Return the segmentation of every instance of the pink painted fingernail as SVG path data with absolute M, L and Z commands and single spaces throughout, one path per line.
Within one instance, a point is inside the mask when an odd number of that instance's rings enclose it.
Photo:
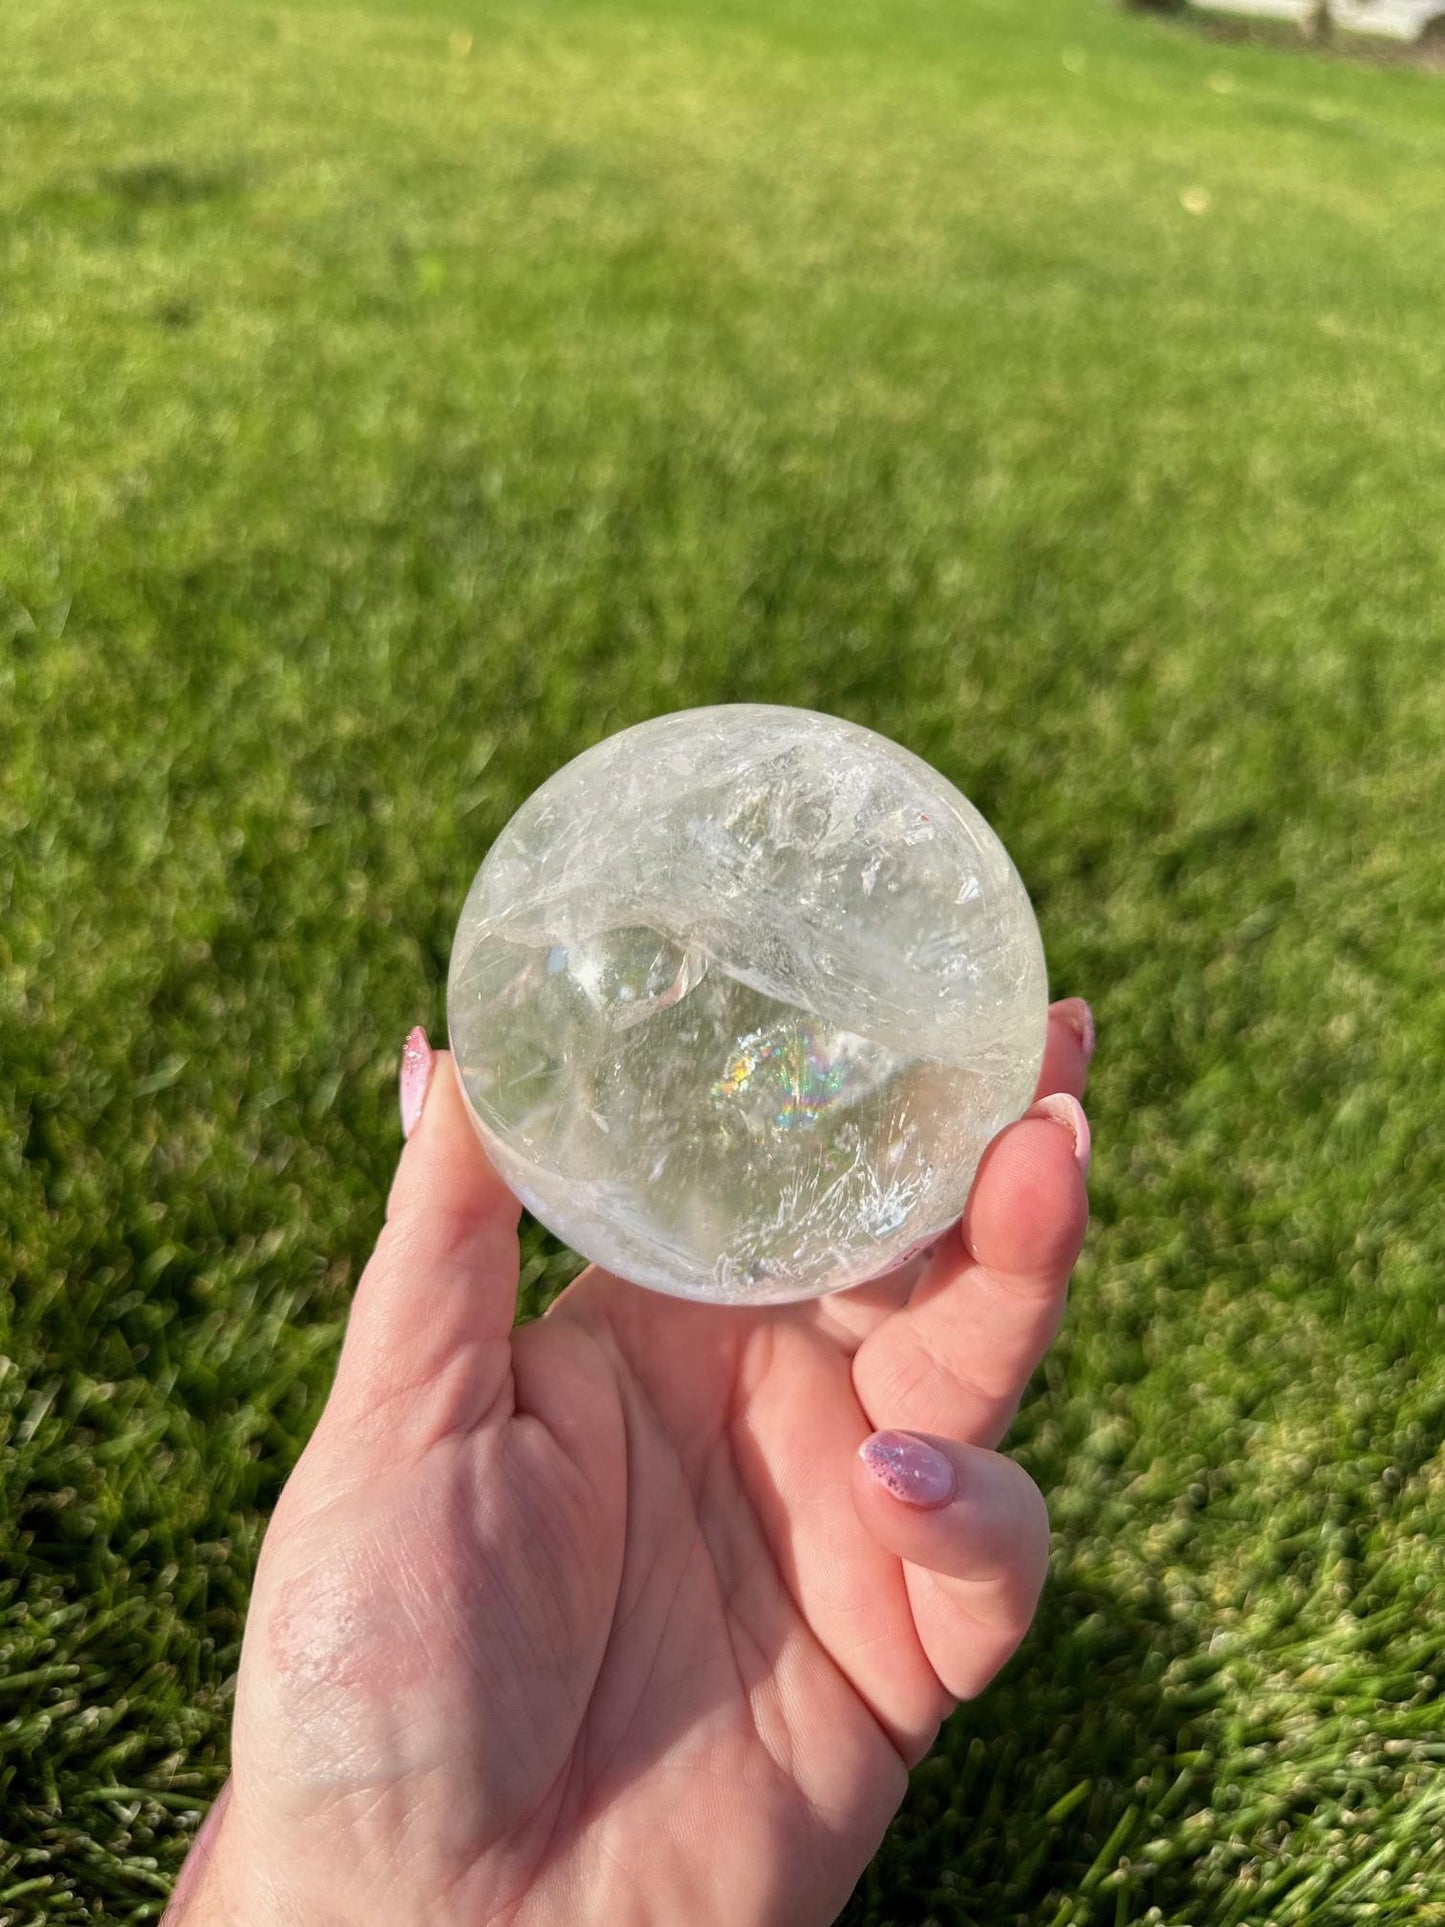
M 421 1115 L 431 1077 L 434 1058 L 425 1030 L 417 1025 L 407 1037 L 402 1055 L 399 1084 L 399 1097 L 401 1120 L 404 1138 L 410 1137 Z
M 1069 1093 L 1055 1093 L 1037 1100 L 1028 1115 L 1047 1117 L 1066 1130 L 1072 1139 L 1075 1157 L 1083 1174 L 1087 1177 L 1091 1158 L 1091 1135 L 1087 1117 L 1080 1102 Z
M 920 1509 L 937 1509 L 951 1502 L 957 1494 L 957 1476 L 951 1459 L 913 1434 L 895 1431 L 880 1431 L 867 1438 L 858 1450 L 871 1475 L 897 1500 Z
M 1075 997 L 1063 1000 L 1056 1006 L 1056 1014 L 1078 1037 L 1085 1066 L 1091 1062 L 1096 1049 L 1096 1033 L 1094 1017 L 1090 1005 L 1082 998 Z

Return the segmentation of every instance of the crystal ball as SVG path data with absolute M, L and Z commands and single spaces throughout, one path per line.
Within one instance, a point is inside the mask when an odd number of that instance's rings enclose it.
M 582 753 L 543 783 L 504 827 L 474 879 L 457 928 L 447 984 L 450 1046 L 482 1142 L 495 1167 L 535 1217 L 580 1254 L 633 1282 L 687 1298 L 755 1305 L 804 1300 L 890 1271 L 958 1218 L 987 1142 L 1032 1101 L 1048 1023 L 1045 959 L 1028 895 L 1004 848 L 977 810 L 930 765 L 884 736 L 834 717 L 795 708 L 742 704 L 678 711 L 618 732 Z

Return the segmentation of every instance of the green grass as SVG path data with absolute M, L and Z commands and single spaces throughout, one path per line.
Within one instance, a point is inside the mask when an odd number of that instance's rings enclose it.
M 1069 1323 L 1015 1435 L 1056 1520 L 1055 1572 L 1035 1634 L 997 1688 L 949 1725 L 846 1917 L 854 1925 L 1444 1922 L 1445 1134 L 1440 1095 L 1445 589 L 1445 79 L 1225 43 L 1088 0 L 336 0 L 7 1 L 0 54 L 0 1105 L 0 1268 L 16 1282 L 0 1307 L 0 1923 L 155 1920 L 196 1819 L 224 1775 L 228 1694 L 263 1520 L 317 1413 L 398 1147 L 393 1080 L 405 1029 L 441 1021 L 454 916 L 489 839 L 542 776 L 599 735 L 666 708 L 745 697 L 834 709 L 899 737 L 954 777 L 999 827 L 1035 895 L 1056 986 L 1097 1006 L 1095 1217 Z M 530 1302 L 569 1275 L 566 1254 L 532 1237 Z

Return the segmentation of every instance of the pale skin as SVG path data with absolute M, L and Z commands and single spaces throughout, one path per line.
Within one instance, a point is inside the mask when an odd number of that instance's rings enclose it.
M 1088 1129 L 1080 1104 L 1094 1030 L 1076 998 L 1053 1007 L 1038 1103 L 986 1153 L 964 1219 L 923 1258 L 874 1286 L 756 1313 L 673 1300 L 588 1269 L 536 1320 L 516 1327 L 518 1206 L 487 1164 L 445 1052 L 414 1064 L 408 1110 L 425 1091 L 391 1190 L 384 1229 L 357 1291 L 330 1401 L 276 1509 L 259 1566 L 240 1664 L 230 1779 L 183 1871 L 166 1927 L 592 1927 L 802 1927 L 834 1920 L 903 1798 L 908 1775 L 958 1701 L 981 1692 L 1027 1631 L 1046 1570 L 1045 1502 L 1020 1468 L 995 1450 L 1058 1323 L 1087 1218 Z

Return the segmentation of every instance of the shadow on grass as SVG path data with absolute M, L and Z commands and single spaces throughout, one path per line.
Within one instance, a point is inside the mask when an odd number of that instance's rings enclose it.
M 60 225 L 118 241 L 137 240 L 145 217 L 191 214 L 240 199 L 252 186 L 256 170 L 245 156 L 213 159 L 157 159 L 56 178 L 27 198 L 22 214 L 44 225 Z
M 1065 1580 L 1051 1582 L 1024 1650 L 995 1686 L 949 1721 L 932 1754 L 914 1773 L 908 1801 L 841 1919 L 845 1927 L 974 1927 L 1082 1927 L 1090 1921 L 1139 1918 L 1156 1906 L 1167 1920 L 1190 1918 L 1195 1891 L 1182 1821 L 1211 1801 L 1214 1664 L 1177 1622 L 1161 1592 L 1132 1599 Z M 1141 1855 L 1167 1822 L 1168 1843 Z
M 111 198 L 137 208 L 181 207 L 230 198 L 243 191 L 250 180 L 250 168 L 242 161 L 190 164 L 172 160 L 160 160 L 101 170 L 97 184 Z

